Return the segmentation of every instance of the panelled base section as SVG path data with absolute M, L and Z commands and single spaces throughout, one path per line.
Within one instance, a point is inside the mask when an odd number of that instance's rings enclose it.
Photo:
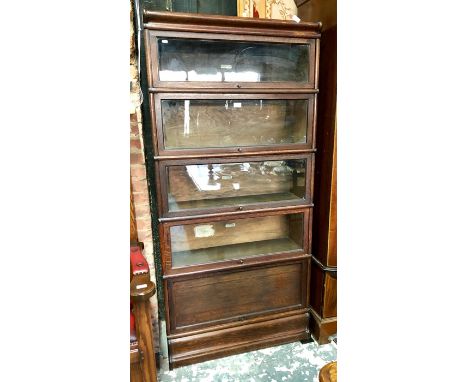
M 303 340 L 310 338 L 309 325 L 309 314 L 302 312 L 298 314 L 292 311 L 290 316 L 281 315 L 278 319 L 274 316 L 266 317 L 264 321 L 255 320 L 245 321 L 242 325 L 223 329 L 175 338 L 169 338 L 170 369 L 174 368 L 255 350 L 286 343 Z
M 269 263 L 250 265 L 240 268 L 186 275 L 166 276 L 165 282 L 168 331 L 169 357 L 170 369 L 182 366 L 276 345 L 310 338 L 308 296 L 308 286 L 310 282 L 310 255 L 302 255 L 295 257 L 282 259 Z
M 312 311 L 310 323 L 312 336 L 320 345 L 325 344 L 329 342 L 329 337 L 337 333 L 337 317 L 327 318 L 320 318 L 318 314 L 314 310 L 310 310 Z

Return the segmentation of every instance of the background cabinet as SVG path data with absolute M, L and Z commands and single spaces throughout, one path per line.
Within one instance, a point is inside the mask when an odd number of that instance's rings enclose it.
M 174 367 L 287 342 L 309 339 L 312 209 L 314 179 L 316 107 L 320 24 L 239 18 L 144 12 L 144 19 L 149 99 L 150 103 L 157 206 L 170 367 Z
M 337 62 L 337 9 L 336 0 L 305 0 L 298 3 L 298 14 L 301 19 L 306 21 L 320 19 L 323 23 L 321 42 L 320 67 L 319 81 L 320 85 L 320 100 L 318 108 L 317 129 L 317 146 L 316 177 L 314 197 L 314 220 L 312 253 L 315 259 L 312 269 L 312 289 L 311 300 L 313 320 L 311 322 L 312 335 L 320 343 L 328 342 L 328 337 L 337 332 L 337 218 L 336 214 L 337 176 L 336 144 L 337 140 L 336 127 Z
M 145 9 L 156 11 L 171 11 L 176 12 L 199 13 L 237 16 L 237 0 L 142 0 Z

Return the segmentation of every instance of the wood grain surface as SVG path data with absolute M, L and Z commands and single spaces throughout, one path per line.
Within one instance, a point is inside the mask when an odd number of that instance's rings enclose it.
M 337 361 L 334 361 L 327 364 L 320 370 L 319 375 L 319 382 L 337 382 Z
M 316 312 L 313 309 L 311 312 L 311 321 L 310 319 L 311 331 L 312 337 L 320 344 L 325 344 L 329 342 L 329 337 L 337 333 L 337 317 L 329 318 L 320 318 Z
M 332 277 L 330 274 L 325 274 L 325 282 L 324 289 L 322 314 L 324 318 L 331 318 L 337 316 L 337 279 Z
M 144 12 L 146 58 L 148 62 L 149 94 L 156 177 L 155 188 L 160 208 L 159 222 L 170 368 L 292 341 L 304 340 L 310 338 L 309 323 L 312 206 L 315 141 L 320 23 L 298 23 L 242 18 Z M 305 177 L 285 174 L 250 178 L 244 174 L 221 174 L 220 189 L 203 188 L 184 166 L 197 164 L 199 160 L 216 163 L 255 161 L 272 156 L 308 158 Z M 247 69 L 260 78 L 228 82 L 227 73 L 241 73 Z M 163 70 L 186 72 L 183 80 L 160 81 Z M 288 198 L 290 194 L 306 196 L 300 201 L 277 203 L 274 199 Z M 168 48 L 177 39 L 186 39 L 185 45 L 171 52 Z M 236 205 L 226 207 L 223 203 L 248 202 L 251 197 L 258 198 L 250 206 Z M 203 210 L 208 200 L 220 200 L 220 206 Z M 183 210 L 183 203 L 193 203 L 193 210 Z M 175 164 L 180 167 L 169 174 L 165 171 Z M 170 204 L 180 209 L 176 212 L 169 211 Z M 214 81 L 220 71 L 222 80 Z M 273 200 L 260 204 L 271 195 Z M 177 254 L 182 266 L 177 267 Z M 189 266 L 191 260 L 200 263 Z
M 143 15 L 144 27 L 148 30 L 186 31 L 193 32 L 205 32 L 217 34 L 225 32 L 230 33 L 235 37 L 245 35 L 254 35 L 256 39 L 260 40 L 265 39 L 270 36 L 282 36 L 300 38 L 319 38 L 322 27 L 322 22 L 310 22 L 292 23 L 289 21 L 229 16 L 200 15 L 189 13 L 185 13 L 153 12 L 144 10 Z M 237 33 L 232 33 L 234 29 Z
M 247 321 L 233 327 L 220 329 L 215 329 L 209 332 L 184 336 L 174 339 L 169 338 L 170 368 L 178 367 L 235 354 L 261 349 L 267 347 L 295 341 L 299 341 L 308 338 L 308 313 L 293 312 L 286 316 L 272 315 L 266 316 L 262 321 L 252 322 Z
M 173 316 L 175 319 L 171 326 L 174 330 L 186 326 L 224 321 L 237 317 L 251 315 L 258 315 L 264 312 L 269 312 L 287 309 L 299 308 L 304 304 L 301 286 L 302 263 L 295 263 L 282 266 L 278 266 L 221 274 L 213 274 L 209 277 L 190 280 L 176 281 L 172 284 L 170 298 L 177 302 L 174 306 Z M 196 300 L 192 299 L 195 294 L 197 296 Z

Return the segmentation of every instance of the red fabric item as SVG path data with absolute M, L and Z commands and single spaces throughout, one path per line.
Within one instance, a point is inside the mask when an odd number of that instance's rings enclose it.
M 143 255 L 140 247 L 138 246 L 131 246 L 130 249 L 130 255 L 132 274 L 135 275 L 149 273 L 149 267 L 147 262 Z
M 253 17 L 255 18 L 259 18 L 259 12 L 257 11 L 255 3 L 253 5 Z

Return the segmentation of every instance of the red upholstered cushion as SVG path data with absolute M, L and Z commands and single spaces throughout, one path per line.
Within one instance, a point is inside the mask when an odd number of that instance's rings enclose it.
M 143 255 L 140 247 L 138 246 L 131 246 L 130 249 L 130 255 L 132 274 L 135 275 L 149 273 L 149 267 L 147 262 Z

